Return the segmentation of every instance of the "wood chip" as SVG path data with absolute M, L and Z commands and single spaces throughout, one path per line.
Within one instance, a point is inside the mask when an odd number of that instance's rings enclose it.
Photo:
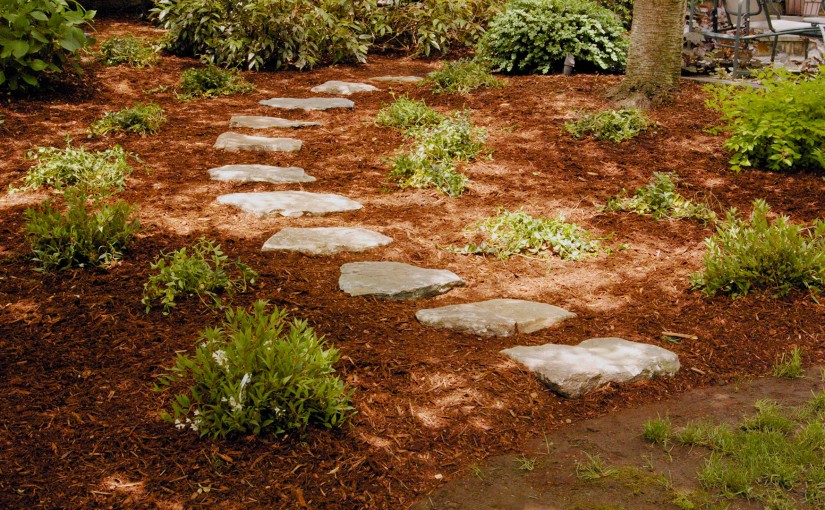
M 663 330 L 662 335 L 670 337 L 686 339 L 693 340 L 698 340 L 698 336 L 689 334 L 686 334 L 668 331 L 664 331 Z

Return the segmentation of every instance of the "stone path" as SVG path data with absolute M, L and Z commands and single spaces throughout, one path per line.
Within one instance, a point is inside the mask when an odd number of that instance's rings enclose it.
M 317 126 L 322 126 L 321 122 L 298 121 L 275 117 L 263 116 L 256 116 L 234 115 L 230 118 L 229 128 L 250 128 L 254 129 L 277 128 L 291 128 L 295 129 L 299 128 Z
M 302 183 L 316 181 L 315 177 L 306 174 L 303 168 L 295 167 L 279 167 L 256 164 L 236 164 L 232 165 L 226 165 L 208 170 L 212 180 L 232 182 L 267 182 L 279 184 L 288 183 Z
M 576 315 L 561 308 L 546 304 L 514 299 L 495 299 L 486 301 L 447 306 L 439 308 L 419 310 L 415 317 L 423 324 L 435 327 L 451 329 L 459 332 L 479 335 L 507 337 L 518 333 L 531 333 L 545 328 Z
M 280 191 L 272 192 L 237 193 L 222 195 L 217 198 L 218 203 L 236 206 L 246 212 L 261 217 L 272 215 L 280 215 L 290 217 L 299 217 L 304 215 L 317 216 L 339 212 L 354 211 L 362 208 L 361 204 L 346 197 L 333 194 L 312 193 L 301 191 Z
M 304 99 L 292 98 L 271 98 L 273 99 L 259 101 L 260 105 L 289 110 L 300 109 L 307 111 L 320 111 L 338 108 L 353 109 L 355 104 L 352 100 L 340 98 L 308 98 Z
M 367 84 L 350 82 L 338 81 L 332 80 L 334 81 L 328 81 L 311 89 L 312 92 L 317 93 L 323 93 L 339 95 L 350 95 L 354 93 L 380 91 L 377 87 Z
M 340 227 L 318 227 L 316 228 L 284 228 L 267 240 L 263 246 L 261 251 L 295 251 L 309 255 L 332 255 L 343 251 L 358 252 L 390 244 L 393 239 L 373 231 L 362 228 Z
M 465 285 L 464 281 L 452 272 L 446 270 L 426 269 L 399 262 L 357 262 L 345 264 L 341 268 L 341 275 L 339 279 L 339 288 L 351 296 L 369 296 L 391 300 L 412 300 L 435 296 L 446 292 L 455 287 Z
M 227 132 L 220 135 L 215 143 L 214 147 L 218 149 L 223 149 L 229 151 L 248 151 L 271 152 L 292 152 L 299 151 L 303 145 L 300 140 L 289 138 L 271 138 L 246 135 L 233 132 Z

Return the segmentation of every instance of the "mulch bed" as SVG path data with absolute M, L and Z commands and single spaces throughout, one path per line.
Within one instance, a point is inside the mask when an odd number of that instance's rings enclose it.
M 463 96 L 435 95 L 415 85 L 392 85 L 395 94 L 407 93 L 440 110 L 472 109 L 472 121 L 488 130 L 491 155 L 463 168 L 472 179 L 468 193 L 454 200 L 431 190 L 398 190 L 386 182 L 387 160 L 404 142 L 400 133 L 372 125 L 376 111 L 392 97 L 385 93 L 357 94 L 355 111 L 287 112 L 284 117 L 322 121 L 325 126 L 290 132 L 269 129 L 254 134 L 301 137 L 305 148 L 297 154 L 224 153 L 210 148 L 233 114 L 282 115 L 256 103 L 270 97 L 310 97 L 309 88 L 330 79 L 361 81 L 373 76 L 426 73 L 439 67 L 439 62 L 373 56 L 367 65 L 326 67 L 309 72 L 245 73 L 258 89 L 247 95 L 183 103 L 170 91 L 147 95 L 146 90 L 173 84 L 193 60 L 167 56 L 155 67 L 139 70 L 90 64 L 85 82 L 50 95 L 2 104 L 0 187 L 18 184 L 30 164 L 24 156 L 32 147 L 75 143 L 98 149 L 117 143 L 142 158 L 120 198 L 138 204 L 144 231 L 120 263 L 106 269 L 36 273 L 23 234 L 23 212 L 52 194 L 48 191 L 17 193 L 0 197 L 0 507 L 87 508 L 99 507 L 158 508 L 402 508 L 491 454 L 517 452 L 541 432 L 620 409 L 664 399 L 687 390 L 768 372 L 781 353 L 800 345 L 809 364 L 825 362 L 823 306 L 801 291 L 777 300 L 761 293 L 735 300 L 690 291 L 688 275 L 699 269 L 710 227 L 689 221 L 658 221 L 636 215 L 599 212 L 594 206 L 622 190 L 646 185 L 653 171 L 676 171 L 687 195 L 711 196 L 718 213 L 732 206 L 749 213 L 753 199 L 766 198 L 776 212 L 807 223 L 823 214 L 825 183 L 821 175 L 729 171 L 721 137 L 705 132 L 719 117 L 704 107 L 702 87 L 689 83 L 666 106 L 651 112 L 659 127 L 633 141 L 617 144 L 569 138 L 561 128 L 578 111 L 608 107 L 603 94 L 620 79 L 614 76 L 511 76 L 508 85 Z M 203 327 L 217 324 L 222 314 L 195 301 L 181 303 L 169 316 L 143 310 L 140 300 L 150 264 L 160 254 L 191 244 L 202 235 L 217 239 L 231 258 L 239 257 L 262 274 L 253 291 L 234 298 L 239 307 L 263 298 L 305 319 L 342 352 L 339 372 L 355 390 L 356 417 L 340 431 L 309 429 L 302 435 L 206 440 L 158 419 L 170 396 L 152 391 L 154 382 L 180 351 L 191 352 Z M 683 369 L 675 378 L 605 388 L 579 400 L 562 400 L 497 351 L 517 344 L 574 343 L 596 336 L 615 336 L 662 345 L 680 355 Z M 559 214 L 608 239 L 604 244 L 631 248 L 579 261 L 486 258 L 452 253 L 442 248 L 466 243 L 463 227 L 495 213 L 499 207 L 553 217 Z M 289 188 L 343 194 L 365 204 L 361 211 L 323 217 L 257 219 L 213 201 L 219 193 L 281 189 L 264 183 L 235 184 L 210 181 L 206 170 L 232 162 L 304 167 L 318 181 Z M 513 338 L 481 338 L 425 328 L 413 319 L 416 309 L 508 296 L 550 303 L 578 313 L 578 317 L 541 332 Z M 469 285 L 435 298 L 411 303 L 348 297 L 336 288 L 340 265 L 349 261 L 390 260 L 456 271 Z M 392 245 L 364 253 L 317 257 L 258 251 L 268 237 L 285 226 L 368 226 L 396 239 Z M 105 112 L 123 109 L 138 100 L 159 102 L 170 121 L 155 137 L 124 135 L 88 140 L 84 131 Z M 155 29 L 124 19 L 100 21 L 98 39 L 124 31 L 152 35 Z M 660 337 L 664 329 L 699 337 L 671 344 Z

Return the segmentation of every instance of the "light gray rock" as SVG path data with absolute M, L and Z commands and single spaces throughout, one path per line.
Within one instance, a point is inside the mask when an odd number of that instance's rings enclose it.
M 310 90 L 315 93 L 350 95 L 354 93 L 378 91 L 377 87 L 368 84 L 340 81 L 332 80 L 334 81 L 328 81 L 320 85 L 314 87 Z
M 577 398 L 609 382 L 622 383 L 659 376 L 674 376 L 681 366 L 678 357 L 675 353 L 654 345 L 628 341 L 620 338 L 593 338 L 582 342 L 577 346 L 550 344 L 538 346 L 517 346 L 500 352 L 523 364 L 536 374 L 537 378 L 554 391 L 568 398 Z
M 383 299 L 396 300 L 411 300 L 435 296 L 444 293 L 457 286 L 462 286 L 466 283 L 452 272 L 445 270 L 426 269 L 398 262 L 358 262 L 345 264 L 341 268 L 341 274 L 339 280 L 339 288 L 351 296 L 371 296 Z
M 233 164 L 215 168 L 208 170 L 212 180 L 234 182 L 259 182 L 284 183 L 292 183 L 313 182 L 316 178 L 306 174 L 303 168 L 296 167 L 278 167 L 266 165 L 254 164 Z
M 321 110 L 327 110 L 337 108 L 341 108 L 350 109 L 354 108 L 355 103 L 350 100 L 342 98 L 323 98 L 317 97 L 315 98 L 306 98 L 302 99 L 296 98 L 274 98 L 267 100 L 260 100 L 259 104 L 276 108 L 292 110 L 297 109 L 301 109 L 306 111 Z
M 424 81 L 424 77 L 414 76 L 380 76 L 376 77 L 370 78 L 371 81 L 385 82 L 404 83 L 418 83 Z
M 229 151 L 247 151 L 270 152 L 290 152 L 299 151 L 303 145 L 300 140 L 289 138 L 271 138 L 247 135 L 231 132 L 226 132 L 219 136 L 214 146 L 215 148 L 222 149 Z
M 275 117 L 261 116 L 255 116 L 234 115 L 230 118 L 229 128 L 251 128 L 255 129 L 276 128 L 300 128 L 314 126 L 321 126 L 321 122 L 298 121 Z
M 238 207 L 244 211 L 260 217 L 279 214 L 283 216 L 294 217 L 299 217 L 304 215 L 317 216 L 333 213 L 357 210 L 362 208 L 361 204 L 348 198 L 339 195 L 314 193 L 299 191 L 280 191 L 274 192 L 237 193 L 222 195 L 216 199 L 219 203 Z
M 514 299 L 495 299 L 487 301 L 454 305 L 431 309 L 418 310 L 415 317 L 422 323 L 433 327 L 450 329 L 456 331 L 484 336 L 497 336 L 504 337 L 513 335 L 518 332 L 531 333 L 551 326 L 568 318 L 575 317 L 575 314 L 561 308 L 547 304 Z
M 267 240 L 261 251 L 296 251 L 310 255 L 330 255 L 344 251 L 358 252 L 390 244 L 393 239 L 373 231 L 362 228 L 338 227 L 320 227 L 316 228 L 284 228 Z

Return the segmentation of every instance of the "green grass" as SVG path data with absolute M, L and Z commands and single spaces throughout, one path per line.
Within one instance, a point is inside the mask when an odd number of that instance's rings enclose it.
M 424 101 L 415 100 L 405 96 L 401 96 L 392 103 L 388 105 L 383 106 L 376 115 L 375 124 L 379 126 L 398 128 L 404 130 L 437 125 L 444 120 L 444 116 L 436 111 L 428 107 Z
M 648 420 L 643 426 L 643 432 L 642 437 L 651 443 L 665 445 L 669 442 L 672 432 L 670 419 L 666 417 L 665 418 L 657 417 L 658 418 Z
M 587 460 L 583 461 L 576 461 L 575 468 L 577 479 L 585 481 L 591 481 L 614 476 L 619 475 L 619 470 L 608 465 L 597 455 L 592 455 L 585 453 Z
M 564 128 L 570 135 L 577 139 L 583 138 L 590 135 L 599 140 L 609 140 L 617 143 L 634 138 L 646 130 L 653 124 L 650 118 L 641 110 L 624 108 L 617 110 L 608 110 L 590 114 L 586 114 L 577 120 L 565 123 Z
M 460 253 L 475 254 L 490 254 L 500 258 L 508 258 L 513 255 L 542 256 L 554 255 L 564 259 L 577 260 L 597 253 L 601 246 L 598 240 L 594 240 L 590 232 L 573 223 L 566 222 L 563 217 L 557 219 L 535 218 L 523 211 L 511 212 L 502 208 L 497 215 L 486 219 L 475 225 L 468 226 L 468 230 L 473 230 L 484 238 L 478 243 L 469 244 L 454 250 Z
M 106 193 L 124 188 L 126 177 L 133 171 L 127 160 L 127 153 L 118 145 L 102 151 L 88 151 L 81 147 L 73 147 L 69 141 L 65 149 L 50 147 L 40 147 L 28 152 L 27 158 L 36 162 L 25 175 L 23 189 L 36 189 L 46 185 L 59 189 L 71 186 L 77 187 L 90 193 Z
M 190 100 L 198 98 L 213 98 L 221 96 L 226 96 L 244 93 L 254 90 L 254 85 L 246 81 L 237 71 L 223 69 L 211 64 L 204 67 L 188 69 L 181 74 L 178 96 L 181 100 Z
M 657 220 L 665 218 L 672 219 L 694 218 L 706 222 L 715 220 L 716 215 L 705 203 L 695 203 L 685 198 L 676 191 L 678 176 L 672 173 L 666 173 L 654 172 L 653 177 L 648 185 L 638 189 L 629 197 L 624 189 L 619 195 L 609 199 L 604 207 L 605 211 L 626 211 L 644 215 L 650 215 Z
M 93 123 L 89 130 L 89 136 L 100 136 L 115 132 L 127 132 L 147 135 L 157 133 L 162 125 L 167 122 L 163 109 L 155 103 L 144 104 L 137 101 L 133 107 L 114 112 L 107 112 L 104 117 Z
M 113 36 L 109 38 L 101 44 L 98 58 L 105 66 L 113 66 L 124 64 L 137 68 L 151 66 L 157 62 L 158 56 L 154 47 L 151 43 L 130 35 L 124 36 Z
M 465 60 L 459 60 L 454 62 L 448 62 L 438 71 L 429 74 L 425 80 L 424 84 L 430 84 L 433 91 L 437 93 L 443 93 L 466 94 L 480 88 L 499 87 L 504 86 L 504 81 L 492 75 L 489 67 L 477 61 Z
M 791 379 L 801 378 L 804 377 L 804 370 L 802 366 L 802 354 L 799 347 L 794 347 L 789 353 L 783 353 L 780 359 L 774 367 L 773 376 Z

